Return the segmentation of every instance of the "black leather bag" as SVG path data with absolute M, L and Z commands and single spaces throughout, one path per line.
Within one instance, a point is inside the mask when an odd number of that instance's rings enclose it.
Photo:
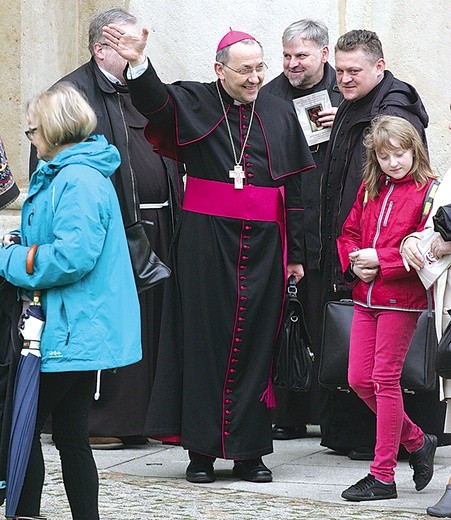
M 297 290 L 294 277 L 290 277 L 288 284 L 284 307 L 284 316 L 275 358 L 275 362 L 273 372 L 273 382 L 276 387 L 285 388 L 297 392 L 303 392 L 308 391 L 312 380 L 313 360 L 313 354 L 310 349 L 311 343 L 310 337 L 307 329 L 304 312 L 302 305 L 297 297 Z
M 351 300 L 331 301 L 326 303 L 323 319 L 321 354 L 319 369 L 319 383 L 328 388 L 349 391 L 349 386 L 347 378 L 351 322 L 353 317 L 354 306 Z M 401 380 L 401 387 L 405 393 L 414 393 L 420 391 L 433 390 L 436 384 L 435 363 L 435 357 L 437 346 L 437 338 L 435 328 L 433 311 L 431 310 L 422 312 L 418 321 L 415 332 L 404 363 Z
M 144 228 L 141 221 L 137 221 L 125 229 L 137 290 L 140 293 L 154 286 L 170 276 L 171 270 L 159 258 L 152 249 Z
M 435 231 L 440 233 L 444 241 L 451 241 L 451 204 L 448 205 L 440 206 L 437 210 L 435 215 L 432 217 Z
M 435 369 L 438 375 L 446 379 L 451 379 L 451 321 L 447 326 L 438 344 L 435 365 Z M 451 309 L 447 311 L 451 316 Z

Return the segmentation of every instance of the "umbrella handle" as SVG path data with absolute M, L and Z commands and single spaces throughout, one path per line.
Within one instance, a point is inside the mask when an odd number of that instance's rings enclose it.
M 34 262 L 36 253 L 38 248 L 38 244 L 33 244 L 29 249 L 27 253 L 26 260 L 26 270 L 27 274 L 33 274 L 34 270 Z M 35 289 L 33 297 L 33 301 L 35 305 L 40 305 L 39 299 L 40 297 L 40 291 Z
M 29 274 L 33 274 L 34 270 L 34 262 L 36 253 L 38 248 L 38 244 L 33 244 L 29 249 L 27 253 L 26 260 L 26 273 Z

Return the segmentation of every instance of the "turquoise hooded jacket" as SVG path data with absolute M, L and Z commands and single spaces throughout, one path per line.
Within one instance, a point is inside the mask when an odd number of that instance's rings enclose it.
M 0 274 L 11 283 L 26 290 L 41 290 L 41 299 L 46 321 L 41 339 L 42 372 L 101 370 L 129 365 L 141 360 L 140 319 L 139 303 L 118 200 L 110 177 L 120 164 L 119 151 L 101 135 L 96 135 L 87 140 L 64 149 L 48 162 L 40 161 L 30 180 L 28 195 L 22 210 L 21 234 L 22 245 L 12 244 L 0 249 Z M 31 244 L 38 244 L 33 274 L 26 274 L 26 256 Z

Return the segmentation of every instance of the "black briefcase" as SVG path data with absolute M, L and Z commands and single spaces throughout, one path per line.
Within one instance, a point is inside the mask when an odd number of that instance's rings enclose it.
M 352 301 L 348 300 L 326 302 L 323 319 L 321 351 L 318 379 L 321 385 L 331 389 L 336 389 L 349 392 L 349 385 L 347 381 L 350 332 L 354 306 Z M 419 391 L 433 390 L 436 384 L 435 363 L 435 356 L 437 348 L 437 338 L 435 328 L 433 311 L 424 311 L 420 316 L 403 368 L 401 380 L 401 387 L 405 393 L 415 393 Z

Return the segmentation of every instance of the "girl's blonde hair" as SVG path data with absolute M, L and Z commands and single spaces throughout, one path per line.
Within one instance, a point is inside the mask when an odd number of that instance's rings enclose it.
M 56 84 L 49 89 L 30 100 L 27 105 L 27 113 L 34 116 L 39 126 L 39 130 L 43 139 L 50 148 L 61 145 L 81 142 L 88 138 L 96 128 L 97 120 L 95 113 L 82 93 L 71 84 L 67 82 L 62 82 Z
M 380 116 L 374 119 L 364 138 L 364 144 L 366 151 L 366 161 L 363 174 L 363 178 L 369 197 L 374 200 L 380 194 L 380 178 L 384 175 L 377 160 L 377 153 L 394 151 L 395 147 L 391 144 L 390 139 L 396 139 L 403 150 L 412 150 L 413 154 L 413 161 L 412 168 L 410 173 L 413 177 L 418 187 L 424 187 L 430 178 L 437 178 L 432 170 L 425 147 L 417 131 L 413 125 L 404 118 L 393 116 Z

